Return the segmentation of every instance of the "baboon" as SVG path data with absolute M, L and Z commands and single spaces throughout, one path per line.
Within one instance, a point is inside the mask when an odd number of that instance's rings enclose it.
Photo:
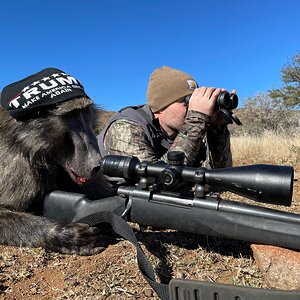
M 89 255 L 102 252 L 100 229 L 86 225 L 73 223 L 63 224 L 38 215 L 41 213 L 43 199 L 46 194 L 56 189 L 85 192 L 90 198 L 99 198 L 112 195 L 116 192 L 111 189 L 104 177 L 100 172 L 100 156 L 94 131 L 98 118 L 98 111 L 92 101 L 85 93 L 83 87 L 79 81 L 58 69 L 48 68 L 2 89 L 0 115 L 0 244 L 15 246 L 42 247 L 53 251 L 69 254 Z

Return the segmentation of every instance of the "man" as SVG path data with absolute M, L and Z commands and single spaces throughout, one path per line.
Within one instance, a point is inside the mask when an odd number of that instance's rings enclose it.
M 147 93 L 147 104 L 139 106 L 126 108 L 112 116 L 107 125 L 98 136 L 98 142 L 102 156 L 109 154 L 120 155 L 134 155 L 142 161 L 146 160 L 152 162 L 159 160 L 167 161 L 167 152 L 172 151 L 183 151 L 185 155 L 185 163 L 189 166 L 197 167 L 201 166 L 212 168 L 231 167 L 232 159 L 230 148 L 230 135 L 226 123 L 217 115 L 218 110 L 215 104 L 218 96 L 224 89 L 208 87 L 199 88 L 195 80 L 189 75 L 181 71 L 164 66 L 155 70 L 151 75 Z

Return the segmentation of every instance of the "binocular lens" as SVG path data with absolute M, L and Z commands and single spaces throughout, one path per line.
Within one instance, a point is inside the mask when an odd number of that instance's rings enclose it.
M 219 94 L 217 100 L 217 105 L 221 108 L 229 108 L 231 103 L 231 101 L 230 96 L 228 92 L 223 92 Z
M 236 94 L 232 94 L 230 95 L 231 109 L 233 109 L 237 108 L 238 104 L 238 96 Z
M 219 108 L 222 108 L 230 110 L 237 108 L 238 104 L 238 96 L 235 94 L 230 94 L 227 92 L 223 92 L 219 94 L 217 100 L 217 106 L 218 104 Z

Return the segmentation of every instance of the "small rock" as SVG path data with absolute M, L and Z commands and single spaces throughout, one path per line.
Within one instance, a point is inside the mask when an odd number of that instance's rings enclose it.
M 185 279 L 186 277 L 186 273 L 182 271 L 178 271 L 177 270 L 176 275 L 175 277 L 179 279 Z
M 144 290 L 144 295 L 147 297 L 152 297 L 153 295 L 153 291 L 151 289 L 148 289 Z
M 276 246 L 262 245 L 252 244 L 251 247 L 255 261 L 258 267 L 263 274 L 267 285 L 269 288 L 273 288 L 285 290 L 300 289 L 300 252 L 290 250 L 282 248 Z

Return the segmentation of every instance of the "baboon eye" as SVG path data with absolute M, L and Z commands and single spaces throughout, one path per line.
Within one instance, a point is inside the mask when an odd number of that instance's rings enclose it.
M 65 119 L 67 119 L 72 118 L 76 115 L 77 111 L 70 111 L 65 113 L 61 116 Z
M 85 117 L 85 115 L 89 115 L 90 113 L 90 108 L 88 107 L 86 107 L 79 110 L 79 112 L 83 114 Z
M 89 109 L 89 107 L 84 107 L 86 108 L 75 109 L 67 112 L 63 114 L 64 115 L 62 116 L 66 118 L 75 117 L 81 113 L 85 113 L 84 114 L 88 113 Z
M 64 141 L 64 145 L 66 150 L 67 148 L 69 152 L 72 153 L 73 153 L 75 149 L 75 145 L 74 144 L 70 133 L 68 132 L 66 132 L 65 134 Z

